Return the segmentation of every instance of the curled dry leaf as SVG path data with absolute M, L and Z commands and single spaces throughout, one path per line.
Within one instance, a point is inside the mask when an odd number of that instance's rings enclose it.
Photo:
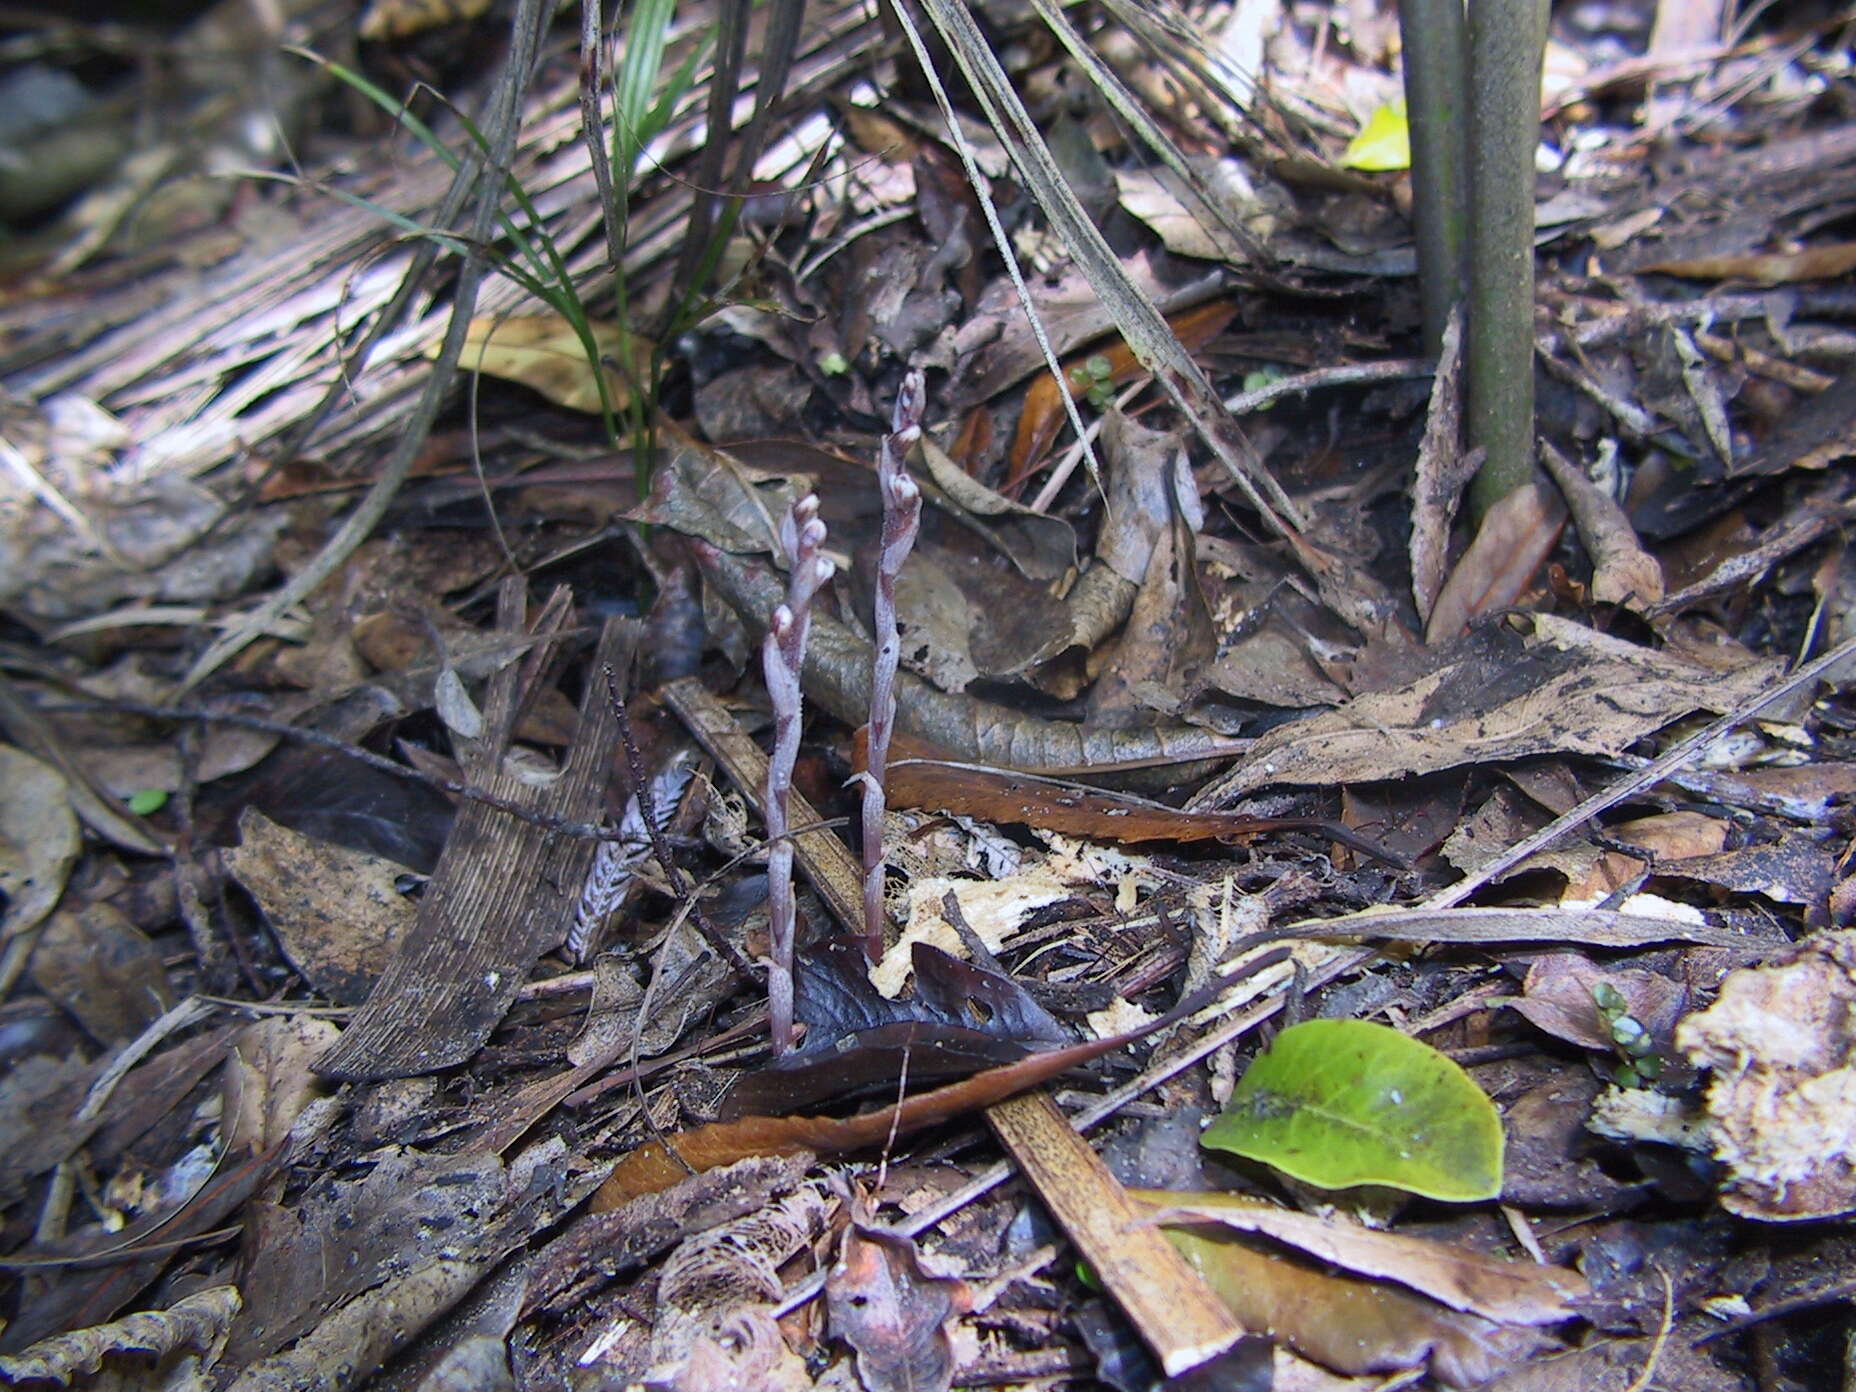
M 1541 443 L 1541 458 L 1572 514 L 1574 523 L 1593 563 L 1592 596 L 1598 603 L 1617 604 L 1640 612 L 1664 598 L 1665 587 L 1661 564 L 1643 549 L 1621 506 L 1545 439 Z
M 1446 325 L 1412 487 L 1412 516 L 1408 549 L 1414 601 L 1421 621 L 1428 621 L 1446 576 L 1451 530 L 1464 489 L 1479 466 L 1480 455 L 1463 453 L 1461 439 L 1460 311 L 1453 311 Z
M 1498 1324 L 1379 1283 L 1333 1274 L 1252 1247 L 1246 1239 L 1196 1226 L 1167 1228 L 1168 1237 L 1247 1328 L 1268 1333 L 1304 1357 L 1344 1374 L 1388 1373 L 1429 1363 L 1438 1380 L 1452 1387 L 1476 1387 L 1547 1340 L 1533 1329 Z
M 201 1376 L 214 1365 L 243 1303 L 236 1286 L 221 1284 L 186 1296 L 164 1310 L 142 1311 L 111 1322 L 47 1338 L 15 1354 L 0 1356 L 0 1380 L 8 1384 L 46 1382 L 69 1385 L 99 1373 L 114 1354 L 133 1361 L 134 1382 L 124 1381 L 120 1386 L 199 1386 Z M 193 1376 L 182 1369 L 177 1354 L 192 1366 Z
M 1143 798 L 982 765 L 939 758 L 930 746 L 898 738 L 894 743 L 886 788 L 892 806 L 935 810 L 997 823 L 1022 824 L 1045 830 L 1127 844 L 1164 840 L 1191 842 L 1213 839 L 1242 842 L 1271 831 L 1311 829 L 1369 854 L 1384 857 L 1388 853 L 1342 826 L 1313 818 L 1264 818 L 1210 811 L 1185 811 Z M 864 732 L 859 730 L 854 748 L 854 767 L 863 767 Z

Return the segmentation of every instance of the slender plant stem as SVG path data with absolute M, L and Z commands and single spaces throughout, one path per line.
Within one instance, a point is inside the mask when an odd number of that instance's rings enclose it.
M 589 149 L 591 166 L 600 203 L 609 259 L 615 275 L 622 275 L 626 218 L 616 195 L 612 148 L 607 143 L 600 103 L 605 84 L 606 64 L 602 0 L 582 0 L 582 23 L 579 97 L 583 137 Z M 621 178 L 628 176 L 630 171 L 620 171 Z
M 1464 296 L 1468 206 L 1468 124 L 1462 104 L 1468 81 L 1464 0 L 1400 0 L 1399 15 L 1412 163 L 1414 213 L 1426 351 L 1434 356 L 1440 351 L 1445 323 L 1451 310 Z
M 1469 9 L 1470 94 L 1469 295 L 1466 346 L 1468 447 L 1486 449 L 1487 457 L 1471 488 L 1471 504 L 1477 515 L 1531 479 L 1534 466 L 1534 155 L 1539 139 L 1540 70 L 1544 40 L 1543 5 L 1534 0 L 1477 0 Z
M 906 456 L 920 438 L 925 401 L 925 380 L 920 370 L 907 373 L 895 401 L 891 432 L 881 441 L 877 473 L 882 502 L 881 538 L 876 568 L 873 608 L 874 650 L 862 804 L 862 841 L 864 949 L 872 963 L 880 958 L 884 945 L 885 910 L 884 903 L 885 877 L 883 835 L 887 755 L 896 716 L 895 680 L 901 651 L 896 607 L 896 581 L 919 532 L 922 504 L 920 489 L 906 471 Z

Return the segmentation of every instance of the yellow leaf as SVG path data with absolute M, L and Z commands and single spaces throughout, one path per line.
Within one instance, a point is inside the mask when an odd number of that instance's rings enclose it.
M 1405 102 L 1400 100 L 1375 108 L 1361 130 L 1349 144 L 1342 158 L 1342 166 L 1368 171 L 1391 171 L 1408 169 L 1411 162 L 1410 137 Z
M 479 317 L 470 323 L 459 366 L 530 387 L 558 405 L 593 415 L 601 410 L 596 370 L 604 372 L 612 409 L 623 409 L 631 395 L 619 363 L 626 361 L 635 377 L 648 371 L 651 344 L 608 321 L 588 321 L 601 360 L 597 370 L 571 325 L 562 316 L 551 314 Z M 438 349 L 434 345 L 425 355 L 436 358 Z

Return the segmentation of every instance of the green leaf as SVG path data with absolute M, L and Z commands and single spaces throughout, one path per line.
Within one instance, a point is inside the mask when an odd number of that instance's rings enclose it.
M 1437 1051 L 1390 1028 L 1357 1020 L 1316 1020 L 1285 1029 L 1243 1076 L 1225 1113 L 1203 1133 L 1202 1143 L 1269 1164 L 1302 1182 L 1329 1189 L 1375 1183 L 1446 1201 L 1465 1202 L 1495 1197 L 1501 1189 L 1503 1141 L 1500 1117 L 1490 1100 L 1459 1066 Z
M 137 791 L 129 797 L 127 804 L 130 811 L 139 816 L 147 816 L 161 809 L 168 800 L 169 794 L 161 789 L 150 788 Z
M 1405 101 L 1399 100 L 1375 109 L 1361 130 L 1348 145 L 1341 162 L 1346 167 L 1374 172 L 1404 170 L 1411 166 L 1410 134 Z

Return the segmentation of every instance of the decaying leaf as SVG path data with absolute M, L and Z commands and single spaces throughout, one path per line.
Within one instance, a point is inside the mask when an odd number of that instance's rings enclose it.
M 659 1275 L 647 1381 L 654 1386 L 692 1392 L 721 1387 L 764 1388 L 771 1392 L 810 1387 L 803 1363 L 787 1347 L 770 1312 L 785 1290 L 777 1269 L 820 1233 L 833 1205 L 813 1186 L 805 1186 L 756 1213 L 687 1238 L 666 1258 Z
M 1616 755 L 1633 741 L 1696 709 L 1727 710 L 1767 687 L 1773 668 L 1762 662 L 1724 674 L 1668 653 L 1641 647 L 1547 614 L 1509 624 L 1483 625 L 1439 655 L 1433 670 L 1403 688 L 1360 696 L 1340 707 L 1279 728 L 1258 739 L 1238 768 L 1194 797 L 1193 807 L 1219 806 L 1270 783 L 1327 785 L 1395 778 L 1468 764 L 1553 752 Z
M 638 520 L 669 525 L 692 538 L 691 549 L 706 579 L 751 629 L 759 630 L 785 595 L 771 565 L 752 558 L 756 553 L 779 555 L 772 519 L 791 503 L 798 480 L 761 474 L 719 452 L 679 440 L 679 449 L 656 470 L 651 500 L 633 514 Z M 1027 715 L 1006 706 L 940 692 L 906 672 L 898 676 L 898 727 L 961 756 L 1051 772 L 1129 762 L 1179 762 L 1237 750 L 1239 744 L 1201 730 L 1176 724 L 1136 730 L 1105 730 Z M 870 644 L 851 628 L 822 612 L 813 614 L 803 673 L 806 697 L 854 726 L 862 723 L 869 709 Z
M 489 0 L 373 0 L 357 24 L 357 32 L 362 39 L 372 42 L 404 40 L 430 29 L 446 25 L 463 23 L 480 17 L 489 8 Z
M 1447 573 L 1451 530 L 1464 489 L 1481 463 L 1480 452 L 1465 453 L 1461 444 L 1462 389 L 1461 356 L 1461 313 L 1454 312 L 1445 327 L 1411 491 L 1411 521 L 1408 551 L 1414 601 L 1421 621 L 1428 623 Z
M 1310 830 L 1343 842 L 1374 856 L 1386 852 L 1341 826 L 1313 818 L 1264 818 L 1207 811 L 1186 811 L 1141 798 L 979 764 L 945 760 L 921 742 L 894 738 L 886 779 L 886 793 L 890 806 L 932 809 L 997 823 L 1019 823 L 1068 835 L 1126 843 L 1170 840 L 1185 842 L 1219 839 L 1240 842 L 1271 831 Z M 865 732 L 859 730 L 854 748 L 854 766 L 862 768 Z
M 218 1285 L 186 1295 L 164 1310 L 142 1311 L 111 1322 L 47 1338 L 14 1355 L 0 1355 L 0 1378 L 9 1384 L 43 1382 L 71 1385 L 102 1370 L 113 1357 L 134 1361 L 135 1386 L 155 1392 L 203 1386 L 205 1373 L 214 1366 L 243 1301 L 234 1285 Z
M 1062 405 L 1064 394 L 1076 399 L 1096 384 L 1121 387 L 1146 371 L 1127 344 L 1119 341 L 1087 356 L 1075 358 L 1065 364 L 1065 381 L 1062 389 L 1048 373 L 1034 381 L 1026 397 L 1009 456 L 1010 466 L 1005 487 L 1015 493 L 1041 460 L 1068 416 Z M 1182 347 L 1189 352 L 1198 351 L 1229 324 L 1238 307 L 1232 301 L 1215 301 L 1171 316 L 1168 321 Z
M 1270 1334 L 1306 1358 L 1345 1374 L 1389 1373 L 1427 1363 L 1440 1381 L 1452 1387 L 1475 1387 L 1547 1341 L 1533 1329 L 1500 1325 L 1383 1284 L 1321 1271 L 1249 1245 L 1250 1240 L 1198 1226 L 1168 1227 L 1168 1236 L 1247 1328 Z
M 75 1051 L 66 1059 L 39 1052 L 22 1059 L 0 1081 L 0 1200 L 14 1202 L 27 1179 L 62 1160 L 81 1144 L 85 1131 L 70 1121 L 100 1068 Z
M 287 957 L 321 993 L 342 1004 L 362 1001 L 414 924 L 417 909 L 396 887 L 405 869 L 392 861 L 308 836 L 272 821 L 254 807 L 247 807 L 239 819 L 241 842 L 224 853 L 229 870 L 258 903 Z
M 915 992 L 904 998 L 885 997 L 874 987 L 860 943 L 837 936 L 814 949 L 797 975 L 795 1014 L 806 1027 L 804 1046 L 737 1080 L 721 1108 L 724 1117 L 786 1113 L 830 1099 L 880 1092 L 893 1097 L 899 1077 L 924 1086 L 1022 1058 L 1031 1048 L 1067 1044 L 1072 1037 L 1014 981 L 917 941 L 911 951 Z
M 1426 623 L 1426 641 L 1433 644 L 1446 643 L 1463 633 L 1475 618 L 1507 608 L 1520 598 L 1557 541 L 1566 519 L 1566 508 L 1557 495 L 1536 483 L 1528 483 L 1510 493 L 1487 511 L 1475 539 L 1444 583 Z
M 1814 247 L 1791 253 L 1757 253 L 1672 259 L 1647 265 L 1643 270 L 1697 279 L 1720 280 L 1746 280 L 1765 285 L 1838 277 L 1856 267 L 1856 243 L 1844 242 Z
M 589 328 L 598 357 L 597 368 L 570 323 L 556 314 L 483 317 L 472 320 L 459 362 L 460 369 L 478 371 L 528 386 L 564 408 L 596 414 L 602 411 L 600 376 L 604 379 L 606 400 L 616 412 L 630 400 L 631 382 L 644 380 L 651 352 L 650 344 L 613 322 L 589 321 Z M 437 357 L 437 344 L 427 349 L 428 356 Z
M 1505 1261 L 1436 1241 L 1379 1231 L 1337 1217 L 1308 1214 L 1232 1194 L 1137 1190 L 1132 1193 L 1164 1224 L 1203 1223 L 1266 1236 L 1356 1274 L 1393 1280 L 1444 1305 L 1502 1323 L 1541 1325 L 1571 1319 L 1577 1312 L 1570 1303 L 1588 1292 L 1587 1282 L 1575 1272 L 1531 1262 Z
M 855 1349 L 858 1375 L 869 1392 L 945 1392 L 951 1385 L 956 1363 L 948 1326 L 973 1303 L 964 1282 L 925 1273 L 913 1244 L 906 1239 L 853 1223 L 845 1230 L 838 1257 L 828 1273 L 825 1293 L 832 1331 Z
M 1170 171 L 1139 168 L 1116 171 L 1121 208 L 1147 225 L 1169 250 L 1181 256 L 1243 264 L 1249 259 L 1249 251 L 1228 228 L 1195 212 L 1179 178 Z M 1267 241 L 1281 222 L 1284 210 L 1260 196 L 1243 161 L 1235 159 L 1200 159 L 1194 168 L 1209 196 L 1217 199 L 1251 232 Z
M 954 1117 L 974 1112 L 1137 1040 L 1204 1007 L 1210 1001 L 1195 994 L 1167 1014 L 1127 1032 L 1033 1054 L 1017 1062 L 992 1068 L 956 1083 L 911 1096 L 894 1105 L 842 1119 L 826 1117 L 750 1117 L 735 1121 L 712 1123 L 637 1147 L 623 1158 L 593 1198 L 593 1211 L 608 1211 L 641 1196 L 659 1192 L 690 1175 L 753 1156 L 791 1155 L 807 1149 L 825 1153 L 841 1153 L 884 1143 Z M 1249 959 L 1241 969 L 1230 974 L 1211 994 L 1236 981 L 1280 967 L 1289 954 L 1278 949 Z
M 661 1254 L 692 1235 L 759 1211 L 802 1184 L 814 1157 L 803 1150 L 791 1156 L 757 1157 L 690 1176 L 660 1193 L 649 1194 L 613 1210 L 582 1214 L 560 1235 L 540 1250 L 530 1272 L 524 1299 L 525 1310 L 559 1312 L 573 1305 L 589 1288 L 628 1271 Z
M 1544 953 L 1531 964 L 1524 982 L 1524 996 L 1512 1006 L 1539 1029 L 1581 1047 L 1607 1053 L 1619 1042 L 1602 1017 L 1596 1002 L 1601 984 L 1617 994 L 1626 1013 L 1651 1037 L 1666 1046 L 1687 999 L 1687 989 L 1681 982 L 1641 968 L 1603 969 L 1576 953 Z
M 1559 488 L 1593 564 L 1592 596 L 1598 603 L 1619 604 L 1640 612 L 1664 598 L 1665 586 L 1661 564 L 1642 547 L 1621 506 L 1548 442 L 1541 442 L 1541 459 Z
M 232 1045 L 232 1064 L 226 1080 L 225 1125 L 230 1144 L 262 1152 L 282 1143 L 306 1106 L 315 1098 L 329 1092 L 329 1085 L 311 1071 L 314 1060 L 328 1049 L 341 1032 L 333 1022 L 306 1015 L 266 1017 L 247 1026 Z
M 95 1039 L 111 1046 L 134 1038 L 174 1003 L 159 952 L 153 942 L 107 902 L 54 912 L 44 928 L 29 967 L 34 984 L 74 1015 Z
M 921 460 L 933 484 L 924 490 L 928 503 L 942 507 L 985 536 L 1029 579 L 1045 582 L 1059 579 L 1078 564 L 1075 530 L 1063 519 L 1034 511 L 998 493 L 972 477 L 926 435 L 920 442 Z
M 1678 1025 L 1675 1044 L 1697 1065 L 1715 1070 L 1706 1096 L 1715 1156 L 1726 1169 L 1722 1203 L 1740 1216 L 1777 1221 L 1820 1219 L 1856 1209 L 1856 1155 L 1849 1143 L 1856 1126 L 1856 930 L 1814 935 L 1771 964 L 1730 973 L 1713 1005 Z
M 259 1203 L 248 1226 L 244 1290 L 248 1308 L 233 1335 L 227 1357 L 244 1368 L 247 1388 L 285 1385 L 331 1358 L 346 1354 L 367 1371 L 469 1290 L 491 1262 L 530 1234 L 535 1217 L 512 1202 L 549 1162 L 561 1159 L 558 1143 L 542 1143 L 522 1154 L 507 1170 L 498 1158 L 481 1154 L 434 1155 L 399 1149 L 385 1150 L 372 1170 L 356 1180 L 326 1176 L 288 1208 Z
M 50 913 L 64 891 L 65 880 L 80 850 L 80 834 L 65 778 L 49 765 L 11 746 L 0 745 L 0 892 L 8 902 L 0 922 L 0 941 L 34 927 Z
M 1203 1144 L 1267 1163 L 1298 1179 L 1324 1188 L 1381 1185 L 1461 1203 L 1495 1196 L 1501 1189 L 1503 1138 L 1499 1114 L 1483 1091 L 1448 1057 L 1398 1031 L 1366 1020 L 1313 1020 L 1285 1029 L 1245 1073 L 1224 1113 L 1202 1135 Z
M 1127 1042 L 1124 1035 L 1040 1053 L 909 1098 L 896 1105 L 842 1119 L 823 1117 L 750 1117 L 735 1121 L 711 1123 L 667 1138 L 667 1142 L 650 1141 L 625 1155 L 594 1199 L 595 1212 L 610 1209 L 642 1196 L 658 1192 L 691 1174 L 752 1157 L 790 1155 L 806 1150 L 835 1154 L 857 1150 L 966 1114 L 1046 1080 Z
M 1068 866 L 1046 862 L 1022 867 L 1017 873 L 986 881 L 960 877 L 930 877 L 911 882 L 908 893 L 908 915 L 899 938 L 871 971 L 871 979 L 883 996 L 899 995 L 913 972 L 913 955 L 917 945 L 927 945 L 952 954 L 965 950 L 957 932 L 945 918 L 945 895 L 953 893 L 963 915 L 978 938 L 992 951 L 1001 950 L 1035 910 L 1071 897 L 1082 878 L 1073 863 Z

